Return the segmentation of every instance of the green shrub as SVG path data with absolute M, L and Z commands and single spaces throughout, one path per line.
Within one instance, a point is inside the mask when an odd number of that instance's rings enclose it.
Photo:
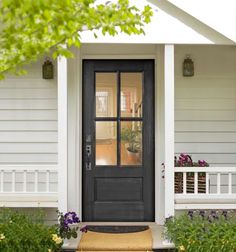
M 209 212 L 203 211 L 189 211 L 188 214 L 185 214 L 178 217 L 172 217 L 167 219 L 165 225 L 165 229 L 164 236 L 176 245 L 177 251 L 192 252 L 235 252 L 236 246 L 236 218 L 232 216 L 229 212 L 225 211 L 213 211 Z
M 43 223 L 43 218 L 42 214 L 38 214 L 31 216 L 7 209 L 0 209 L 0 251 L 3 252 L 52 252 L 59 251 L 63 243 L 63 239 L 58 236 L 58 230 L 57 226 L 48 226 Z

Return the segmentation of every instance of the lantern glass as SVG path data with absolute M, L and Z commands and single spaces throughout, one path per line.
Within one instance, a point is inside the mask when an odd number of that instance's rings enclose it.
M 53 65 L 52 60 L 51 62 L 48 58 L 44 63 L 42 67 L 42 75 L 43 79 L 53 79 Z
M 194 76 L 194 64 L 192 60 L 188 55 L 187 58 L 184 60 L 183 65 L 183 76 L 189 77 Z

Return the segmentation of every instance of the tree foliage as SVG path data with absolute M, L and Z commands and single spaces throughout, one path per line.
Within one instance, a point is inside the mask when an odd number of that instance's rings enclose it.
M 113 36 L 121 32 L 128 34 L 140 34 L 144 33 L 143 27 L 145 23 L 149 23 L 153 12 L 149 6 L 145 6 L 143 10 L 140 10 L 135 7 L 130 5 L 129 0 L 124 0 L 110 1 L 103 4 L 97 4 L 97 0 L 0 0 L 0 78 L 4 77 L 5 73 L 10 71 L 19 74 L 23 74 L 22 66 L 36 59 L 45 54 L 51 54 L 55 58 L 60 55 L 67 57 L 74 57 L 69 48 L 72 46 L 80 47 L 80 36 L 82 31 L 87 30 L 93 30 L 96 38 L 95 30 L 101 30 L 103 35 L 108 34 Z

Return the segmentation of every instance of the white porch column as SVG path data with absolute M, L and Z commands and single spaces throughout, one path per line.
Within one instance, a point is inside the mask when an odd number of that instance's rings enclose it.
M 57 75 L 58 79 L 57 84 L 58 82 L 58 205 L 59 211 L 66 213 L 67 211 L 68 202 L 67 197 L 67 173 L 68 175 L 67 168 L 68 170 L 67 163 L 67 149 L 68 151 L 67 144 L 67 59 L 64 57 L 59 57 L 57 62 L 58 64 L 57 70 L 58 74 Z
M 165 108 L 165 217 L 167 218 L 174 215 L 174 45 L 165 45 L 164 60 L 164 86 Z

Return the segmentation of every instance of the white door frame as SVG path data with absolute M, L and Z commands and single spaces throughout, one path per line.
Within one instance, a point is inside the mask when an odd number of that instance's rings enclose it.
M 77 119 L 76 140 L 75 153 L 76 151 L 75 171 L 73 171 L 74 176 L 77 176 L 76 180 L 77 186 L 76 186 L 72 200 L 77 196 L 78 200 L 76 200 L 75 209 L 70 209 L 78 212 L 82 221 L 82 61 L 85 59 L 149 59 L 155 59 L 155 222 L 159 224 L 164 224 L 164 181 L 161 170 L 162 170 L 161 163 L 164 162 L 164 148 L 160 147 L 164 145 L 164 139 L 163 135 L 164 125 L 164 109 L 163 105 L 164 103 L 163 96 L 164 92 L 163 85 L 163 69 L 164 47 L 161 45 L 156 46 L 156 51 L 152 54 L 147 54 L 143 55 L 135 54 L 130 55 L 126 54 L 122 55 L 97 55 L 83 54 L 83 48 L 78 52 L 76 54 L 77 78 L 77 86 L 76 91 L 77 95 L 76 102 Z M 71 171 L 69 167 L 70 173 Z

